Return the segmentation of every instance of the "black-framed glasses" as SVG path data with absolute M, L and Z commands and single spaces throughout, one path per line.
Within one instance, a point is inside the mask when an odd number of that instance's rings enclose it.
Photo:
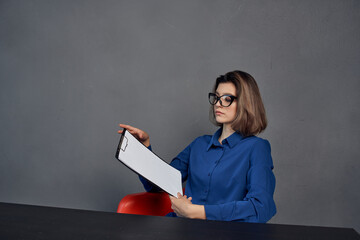
M 230 95 L 225 94 L 227 95 L 218 96 L 218 95 L 214 93 L 210 93 L 208 94 L 209 102 L 211 105 L 215 105 L 219 100 L 221 106 L 225 107 L 229 107 L 237 97 Z

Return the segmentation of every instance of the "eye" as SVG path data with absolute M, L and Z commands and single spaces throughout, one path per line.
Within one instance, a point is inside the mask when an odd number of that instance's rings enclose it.
M 224 100 L 229 103 L 233 100 L 232 99 L 230 96 L 224 96 Z

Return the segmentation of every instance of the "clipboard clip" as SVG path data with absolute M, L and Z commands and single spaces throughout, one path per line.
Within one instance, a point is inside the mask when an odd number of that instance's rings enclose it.
M 126 143 L 125 144 L 121 144 L 121 148 L 120 146 L 121 151 L 125 152 L 126 149 L 128 145 L 128 141 L 127 137 L 123 136 L 122 143 L 124 140 L 125 139 L 126 139 Z

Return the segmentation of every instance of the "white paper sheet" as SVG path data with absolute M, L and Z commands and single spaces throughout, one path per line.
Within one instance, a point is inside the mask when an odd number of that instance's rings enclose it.
M 179 191 L 182 195 L 182 189 L 181 172 L 168 164 L 147 148 L 141 143 L 132 135 L 124 129 L 123 133 L 120 140 L 116 155 L 116 158 L 128 167 L 145 178 L 165 191 L 173 196 L 177 197 L 177 194 Z

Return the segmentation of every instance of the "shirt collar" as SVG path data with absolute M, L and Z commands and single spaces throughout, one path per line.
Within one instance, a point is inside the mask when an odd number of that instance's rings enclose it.
M 229 137 L 224 140 L 225 141 L 227 142 L 230 148 L 232 148 L 244 138 L 240 133 L 236 132 L 235 132 L 229 136 Z M 222 132 L 222 128 L 219 128 L 214 134 L 211 139 L 207 148 L 207 152 L 213 145 L 216 146 L 222 146 L 219 142 L 218 140 Z

